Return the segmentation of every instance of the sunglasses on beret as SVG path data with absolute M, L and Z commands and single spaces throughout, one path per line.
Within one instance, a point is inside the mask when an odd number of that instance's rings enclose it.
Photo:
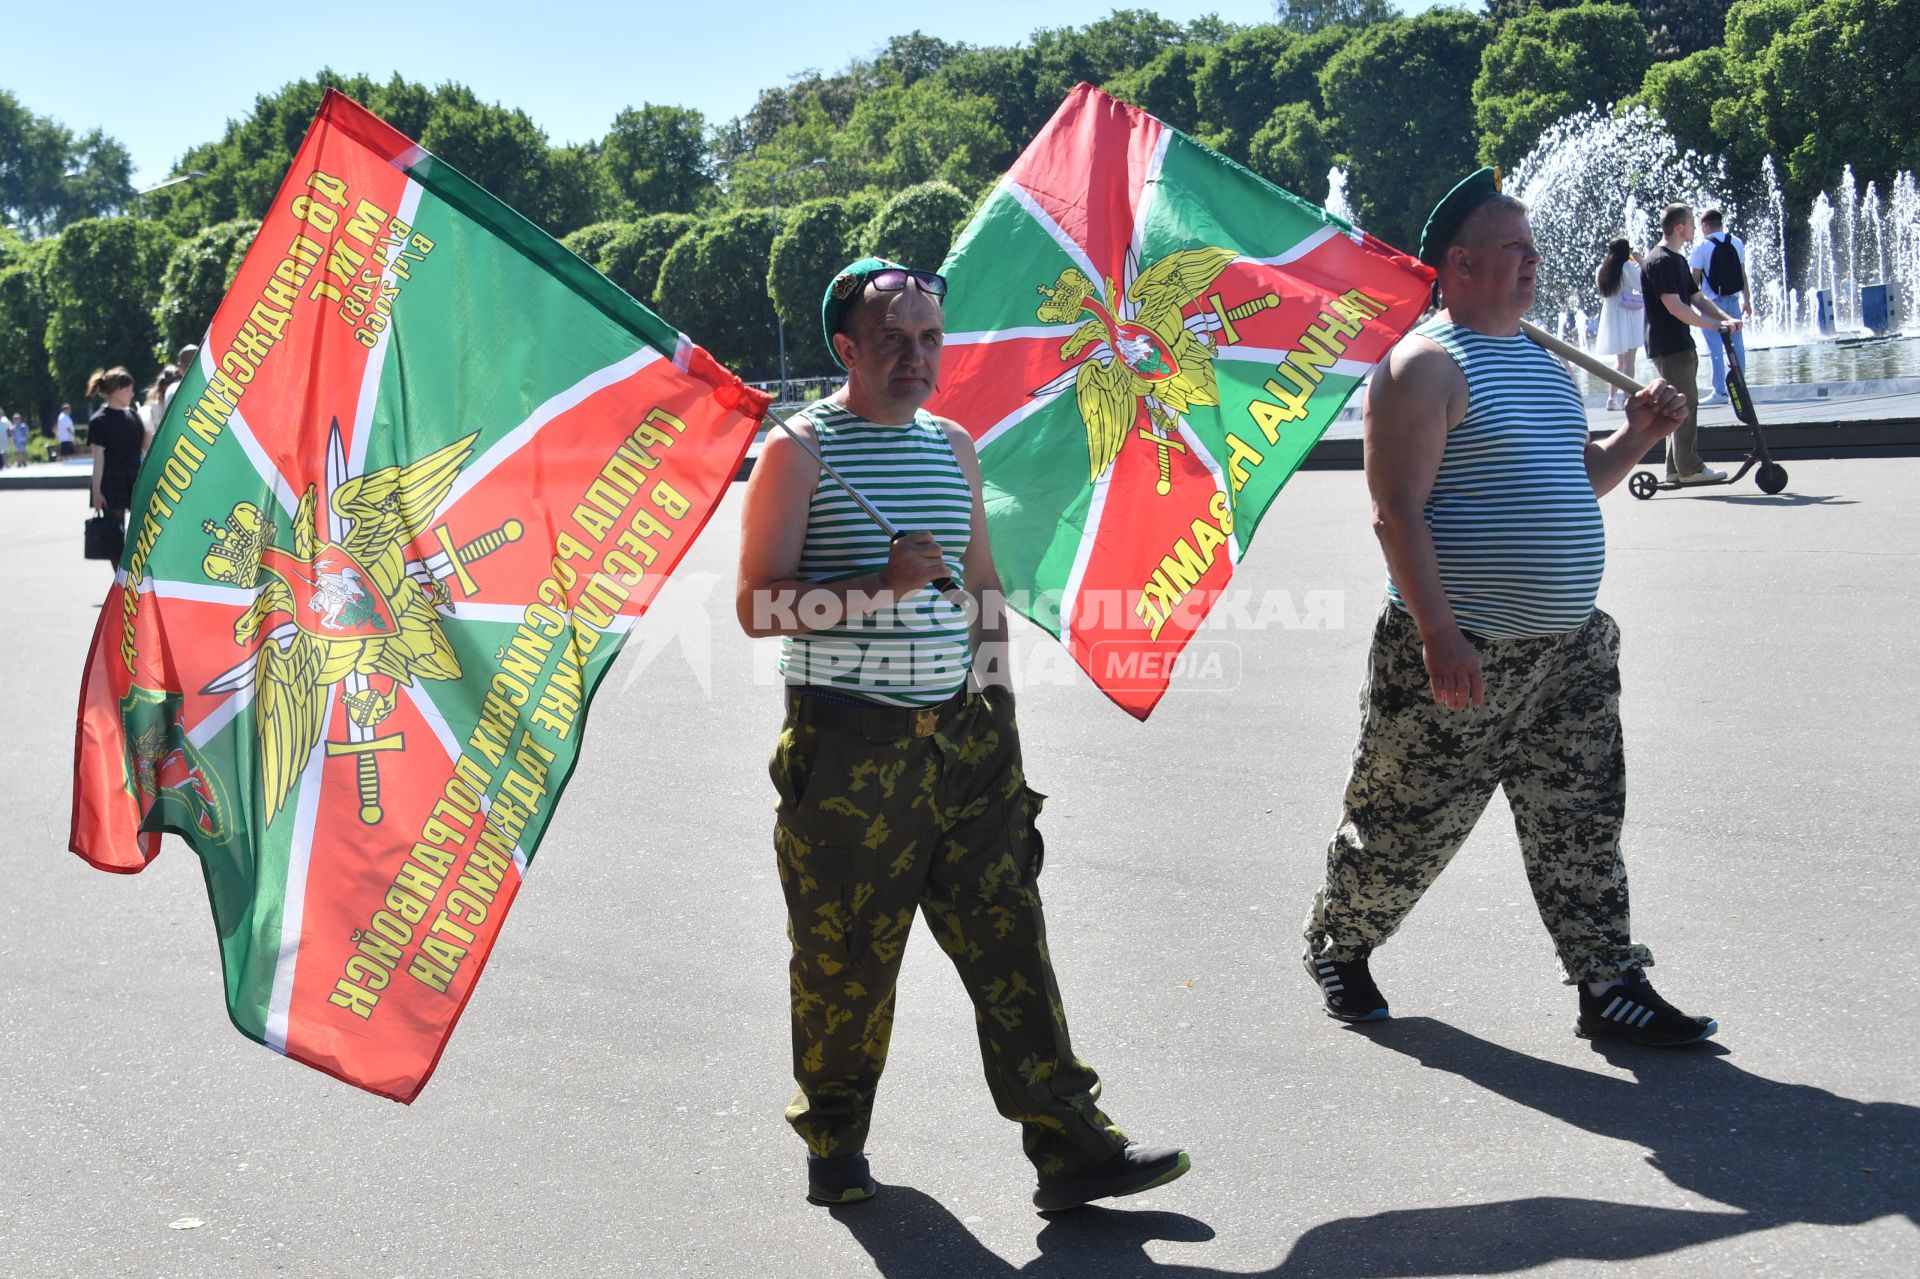
M 908 268 L 884 268 L 866 277 L 865 282 L 872 285 L 879 292 L 903 291 L 911 280 L 924 292 L 932 296 L 943 297 L 947 291 L 947 282 L 943 276 L 930 271 Z

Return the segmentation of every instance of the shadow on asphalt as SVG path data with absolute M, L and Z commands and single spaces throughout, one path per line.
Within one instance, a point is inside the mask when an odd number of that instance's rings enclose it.
M 1857 504 L 1857 499 L 1848 499 L 1830 495 L 1816 495 L 1785 493 L 1776 495 L 1754 494 L 1721 494 L 1703 493 L 1696 495 L 1698 500 L 1717 502 L 1748 506 L 1773 506 L 1788 507 L 1811 506 L 1836 506 Z
M 1566 1260 L 1627 1261 L 1785 1225 L 1856 1225 L 1898 1214 L 1920 1225 L 1920 1107 L 1857 1101 L 1814 1087 L 1771 1080 L 1741 1070 L 1717 1043 L 1677 1052 L 1595 1044 L 1594 1053 L 1628 1078 L 1564 1066 L 1518 1053 L 1429 1018 L 1403 1018 L 1358 1030 L 1379 1045 L 1574 1127 L 1648 1150 L 1647 1161 L 1677 1186 L 1727 1206 L 1731 1211 L 1699 1211 L 1558 1196 L 1397 1211 L 1331 1221 L 1308 1230 L 1274 1268 L 1252 1273 L 1274 1279 L 1367 1279 L 1508 1273 Z M 912 1187 L 890 1185 L 868 1205 L 834 1211 L 888 1279 L 931 1279 L 948 1276 L 1168 1277 L 1245 1276 L 1249 1273 L 1156 1262 L 1146 1254 L 1147 1242 L 1196 1243 L 1214 1238 L 1213 1228 L 1184 1214 L 1093 1207 L 1047 1219 L 1035 1239 L 1042 1255 L 1017 1268 L 988 1250 L 940 1203 Z M 1466 1154 L 1468 1161 L 1499 1159 L 1497 1150 Z

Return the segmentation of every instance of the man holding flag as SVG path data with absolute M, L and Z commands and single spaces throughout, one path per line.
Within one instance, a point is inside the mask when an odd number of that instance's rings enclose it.
M 1034 1204 L 1048 1211 L 1160 1186 L 1188 1170 L 1184 1151 L 1130 1143 L 1097 1106 L 1099 1076 L 1074 1054 L 1048 953 L 1038 883 L 1043 847 L 1034 823 L 1043 799 L 1025 784 L 1005 660 L 1005 616 L 986 526 L 979 462 L 967 432 L 923 409 L 941 370 L 943 277 L 869 257 L 839 271 L 822 297 L 823 331 L 848 381 L 769 438 L 747 488 L 736 606 L 749 635 L 782 637 L 787 715 L 770 770 L 779 796 L 774 839 L 789 917 L 794 1072 L 799 1088 L 786 1117 L 809 1146 L 808 1199 L 826 1205 L 860 1202 L 877 1192 L 864 1151 L 872 1105 L 888 1049 L 896 978 L 916 906 L 923 911 L 973 999 L 985 1074 L 999 1113 L 1022 1124 L 1025 1149 L 1040 1175 Z M 866 501 L 903 532 L 891 538 L 861 503 Z
M 1365 467 L 1390 581 L 1370 651 L 1363 726 L 1339 827 L 1328 849 L 1326 877 L 1306 922 L 1306 964 L 1331 1016 L 1348 1022 L 1384 1019 L 1389 1009 L 1368 971 L 1368 955 L 1394 932 L 1472 829 L 1496 784 L 1509 796 L 1535 901 L 1579 997 L 1578 1035 L 1664 1046 L 1702 1041 L 1718 1029 L 1711 1018 L 1684 1015 L 1654 992 L 1644 973 L 1651 953 L 1631 941 L 1626 870 L 1618 848 L 1626 794 L 1618 676 L 1619 628 L 1594 605 L 1604 563 L 1604 533 L 1597 498 L 1619 484 L 1639 457 L 1683 422 L 1691 407 L 1676 389 L 1658 380 L 1628 400 L 1626 425 L 1602 442 L 1590 442 L 1579 393 L 1558 360 L 1521 333 L 1539 260 L 1523 203 L 1499 192 L 1495 171 L 1483 168 L 1458 184 L 1434 210 L 1421 236 L 1420 257 L 1437 271 L 1442 310 L 1396 346 L 1371 383 L 1365 414 Z

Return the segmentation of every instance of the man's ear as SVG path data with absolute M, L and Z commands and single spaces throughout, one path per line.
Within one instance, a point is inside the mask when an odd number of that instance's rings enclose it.
M 851 336 L 842 330 L 833 334 L 831 338 L 834 352 L 838 355 L 843 367 L 851 367 L 855 350 L 855 343 Z

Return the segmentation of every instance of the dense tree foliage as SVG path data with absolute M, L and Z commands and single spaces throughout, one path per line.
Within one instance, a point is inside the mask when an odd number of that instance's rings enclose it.
M 1375 24 L 1361 31 L 1328 61 L 1319 78 L 1325 106 L 1349 172 L 1351 201 L 1361 224 L 1390 243 L 1412 250 L 1428 211 L 1474 165 L 1478 140 L 1473 125 L 1472 88 L 1489 35 L 1488 23 L 1458 9 L 1432 9 L 1415 18 Z
M 1634 10 L 1623 4 L 1584 4 L 1567 9 L 1533 9 L 1501 27 L 1486 49 L 1472 90 L 1481 141 L 1480 159 L 1510 168 L 1531 149 L 1550 123 L 1591 103 L 1607 107 L 1633 94 L 1641 84 L 1650 63 L 1647 32 Z
M 600 160 L 610 184 L 624 204 L 622 211 L 629 216 L 645 213 L 694 213 L 709 203 L 717 192 L 706 136 L 705 118 L 699 111 L 650 103 L 621 111 L 600 146 Z
M 30 234 L 47 234 L 80 218 L 97 216 L 126 207 L 132 198 L 131 159 L 124 146 L 95 129 L 78 136 L 55 121 L 27 110 L 12 93 L 0 88 L 0 220 Z
M 816 335 L 819 285 L 842 262 L 872 248 L 929 267 L 942 258 L 958 225 L 1077 82 L 1096 83 L 1308 199 L 1327 199 L 1329 167 L 1345 167 L 1349 202 L 1361 226 L 1409 250 L 1434 199 L 1481 159 L 1515 167 L 1548 126 L 1587 105 L 1646 106 L 1664 119 L 1677 144 L 1724 157 L 1735 201 L 1757 200 L 1764 157 L 1772 155 L 1792 209 L 1803 209 L 1851 163 L 1860 184 L 1920 166 L 1920 0 L 1488 0 L 1483 18 L 1463 7 L 1398 17 L 1384 0 L 1279 0 L 1271 22 L 1242 26 L 1126 8 L 1079 28 L 1045 28 L 1013 47 L 974 46 L 910 31 L 836 70 L 808 70 L 762 92 L 744 116 L 715 123 L 686 108 L 642 102 L 618 113 L 600 138 L 558 146 L 521 109 L 480 100 L 469 88 L 322 72 L 259 96 L 248 114 L 182 156 L 173 169 L 202 176 L 135 198 L 125 149 L 96 130 L 81 136 L 0 92 L 0 217 L 28 239 L 0 227 L 0 404 L 80 395 L 74 380 L 100 363 L 129 362 L 145 377 L 155 351 L 201 329 L 247 224 L 262 215 L 328 86 L 345 91 L 478 181 L 742 371 L 773 376 L 775 315 L 784 316 L 794 373 L 820 372 L 827 356 Z
M 168 260 L 161 281 L 160 295 L 155 317 L 159 343 L 155 354 L 165 360 L 186 343 L 199 343 L 260 227 L 258 221 L 238 219 L 211 227 L 181 242 Z
M 789 370 L 817 371 L 833 367 L 819 325 L 820 296 L 831 273 L 866 252 L 866 232 L 874 214 L 869 202 L 830 197 L 805 203 L 788 214 L 772 248 L 766 287 L 779 317 L 784 321 Z
M 0 404 L 10 412 L 25 411 L 32 422 L 45 424 L 60 399 L 52 380 L 45 345 L 47 305 L 42 275 L 44 258 L 57 241 L 45 240 L 29 244 L 0 230 Z
M 176 241 L 171 233 L 159 224 L 127 217 L 81 220 L 66 227 L 45 257 L 42 275 L 47 306 L 45 342 L 57 397 L 79 405 L 92 370 L 124 364 L 142 386 L 152 379 L 161 365 L 156 355 L 159 339 L 152 302 L 161 293 L 161 278 Z
M 1304 33 L 1311 33 L 1335 26 L 1363 26 L 1392 19 L 1398 15 L 1389 0 L 1275 0 L 1276 19 L 1283 27 Z

